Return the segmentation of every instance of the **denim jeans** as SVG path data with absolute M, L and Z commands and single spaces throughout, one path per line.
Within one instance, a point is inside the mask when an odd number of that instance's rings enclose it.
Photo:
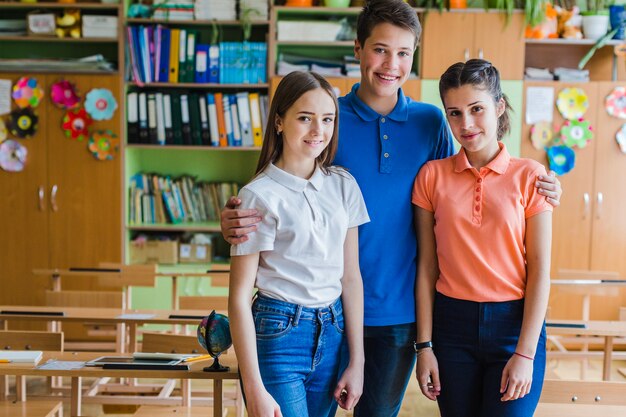
M 533 379 L 530 393 L 520 399 L 504 402 L 500 401 L 500 383 L 503 369 L 515 350 L 519 338 L 523 317 L 524 299 L 505 302 L 477 302 L 455 299 L 437 293 L 435 299 L 433 322 L 433 347 L 439 366 L 441 385 L 441 391 L 438 402 L 442 417 L 532 417 L 540 396 L 544 378 L 546 358 L 546 337 L 544 324 L 538 343 L 533 364 Z
M 387 326 L 364 326 L 365 367 L 364 392 L 354 411 L 354 417 L 395 417 L 399 412 L 407 385 L 411 377 L 416 356 L 413 347 L 413 342 L 416 336 L 416 328 L 414 323 Z
M 280 406 L 283 417 L 323 417 L 334 416 L 337 404 L 333 396 L 339 377 L 348 364 L 348 350 L 344 335 L 344 323 L 341 298 L 326 308 L 310 308 L 261 296 L 253 302 L 252 311 L 256 331 L 258 359 L 262 380 L 266 389 Z

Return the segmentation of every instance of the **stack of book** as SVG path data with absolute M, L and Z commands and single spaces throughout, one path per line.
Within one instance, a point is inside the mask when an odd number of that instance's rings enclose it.
M 240 20 L 245 12 L 251 20 L 268 20 L 268 0 L 240 0 Z
M 193 0 L 176 0 L 172 2 L 162 2 L 153 6 L 153 19 L 179 21 L 190 20 L 194 20 L 194 4 Z

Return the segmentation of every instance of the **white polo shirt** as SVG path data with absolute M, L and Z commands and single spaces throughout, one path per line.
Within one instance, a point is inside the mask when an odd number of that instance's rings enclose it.
M 324 174 L 319 166 L 309 180 L 292 175 L 271 164 L 239 192 L 242 203 L 240 208 L 256 208 L 264 218 L 258 225 L 257 231 L 248 235 L 248 241 L 231 246 L 231 256 L 245 255 L 260 252 L 260 261 L 255 284 L 261 294 L 277 299 L 310 307 L 327 306 L 338 298 L 342 291 L 341 280 L 343 276 L 343 245 L 348 229 L 369 222 L 369 218 L 361 192 L 354 178 L 342 168 L 332 166 L 330 175 Z

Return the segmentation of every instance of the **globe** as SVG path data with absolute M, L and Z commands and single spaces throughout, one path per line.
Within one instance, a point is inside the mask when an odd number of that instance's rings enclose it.
M 199 343 L 208 353 L 214 360 L 213 364 L 209 367 L 205 367 L 202 371 L 211 372 L 224 372 L 229 371 L 229 367 L 220 365 L 218 357 L 232 345 L 232 339 L 230 333 L 229 321 L 227 316 L 217 313 L 213 310 L 210 314 L 202 319 L 197 329 L 197 336 Z

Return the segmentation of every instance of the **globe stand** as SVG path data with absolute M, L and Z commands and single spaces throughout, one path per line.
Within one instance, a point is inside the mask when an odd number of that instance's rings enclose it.
M 203 370 L 205 372 L 228 372 L 230 369 L 230 367 L 221 365 L 219 362 L 218 357 L 216 356 L 212 365 L 208 367 L 204 367 Z
M 219 356 L 229 348 L 232 344 L 232 339 L 230 333 L 228 318 L 226 316 L 217 313 L 213 310 L 209 315 L 203 318 L 197 329 L 198 340 L 200 344 L 214 360 L 212 365 L 203 368 L 203 372 L 226 372 L 230 370 L 230 367 L 219 364 Z

